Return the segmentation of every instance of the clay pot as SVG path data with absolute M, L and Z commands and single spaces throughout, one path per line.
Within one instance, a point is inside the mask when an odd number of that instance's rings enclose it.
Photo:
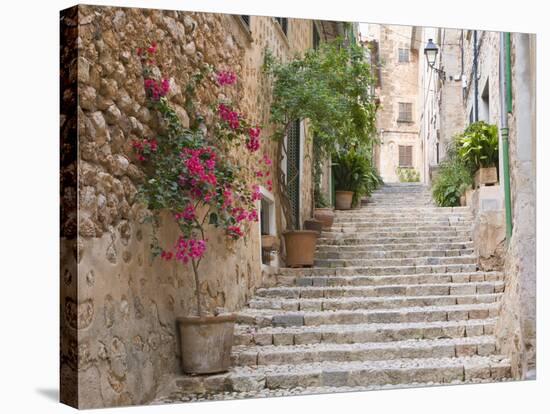
M 316 231 L 318 235 L 322 233 L 323 227 L 323 223 L 320 221 L 316 219 L 309 219 L 304 221 L 304 228 L 307 230 L 311 230 Z
M 321 222 L 324 230 L 327 230 L 331 228 L 333 224 L 335 215 L 333 209 L 329 208 L 318 208 L 314 210 L 314 218 Z
M 236 314 L 226 314 L 217 316 L 187 317 L 177 318 L 181 342 L 181 360 L 183 372 L 189 374 L 207 374 L 218 373 L 227 371 L 230 365 L 230 359 L 233 342 L 234 327 L 236 318 Z
M 285 239 L 286 261 L 287 267 L 304 267 L 313 266 L 314 262 L 314 255 L 316 247 L 316 241 L 318 234 L 316 231 L 310 230 L 301 230 L 299 231 L 289 231 L 283 233 Z
M 354 192 L 350 191 L 336 191 L 335 194 L 335 208 L 339 210 L 347 210 L 351 209 L 352 205 L 352 201 Z

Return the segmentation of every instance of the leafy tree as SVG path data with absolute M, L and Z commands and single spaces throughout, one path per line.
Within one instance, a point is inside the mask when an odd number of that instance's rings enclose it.
M 277 61 L 270 52 L 266 51 L 264 70 L 273 78 L 273 88 L 271 110 L 271 120 L 276 127 L 273 138 L 279 141 L 277 156 L 279 163 L 287 155 L 284 139 L 293 121 L 297 119 L 307 119 L 314 142 L 315 153 L 314 168 L 319 168 L 319 163 L 329 155 L 339 150 L 350 150 L 371 145 L 376 133 L 375 123 L 376 105 L 373 97 L 370 93 L 373 82 L 371 67 L 365 59 L 362 47 L 356 44 L 345 44 L 340 38 L 323 44 L 318 49 L 306 51 L 302 58 L 298 56 L 288 62 Z M 284 214 L 287 219 L 287 226 L 298 228 L 300 223 L 293 223 L 290 211 L 290 205 L 286 183 L 297 177 L 284 177 L 284 172 L 279 168 L 278 180 Z

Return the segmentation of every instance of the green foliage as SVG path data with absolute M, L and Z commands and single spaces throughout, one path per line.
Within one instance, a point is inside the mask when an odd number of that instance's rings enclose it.
M 453 157 L 441 163 L 439 171 L 432 185 L 432 191 L 433 197 L 438 206 L 445 207 L 458 206 L 459 204 L 461 195 L 469 188 L 471 188 L 473 182 L 470 170 L 461 159 L 457 157 Z
M 353 201 L 353 205 L 357 205 L 361 197 L 365 195 L 370 195 L 372 191 L 382 184 L 382 180 L 369 160 L 368 155 L 356 150 L 344 151 L 335 153 L 333 157 L 333 171 L 336 189 L 342 191 L 354 191 Z
M 499 153 L 498 152 L 498 129 L 496 125 L 488 124 L 482 121 L 470 124 L 466 129 L 463 134 L 457 137 L 457 151 L 459 156 L 464 162 L 469 169 L 473 172 L 482 167 L 498 166 Z
M 273 85 L 271 112 L 271 120 L 277 128 L 273 137 L 281 142 L 291 122 L 297 119 L 307 119 L 315 150 L 313 161 L 314 179 L 314 198 L 316 205 L 322 205 L 320 186 L 320 173 L 322 161 L 328 159 L 329 155 L 337 151 L 368 148 L 376 137 L 375 117 L 377 108 L 373 97 L 370 93 L 374 81 L 370 65 L 364 58 L 364 51 L 360 45 L 339 39 L 323 44 L 316 50 L 310 50 L 288 62 L 277 61 L 267 49 L 264 64 L 264 71 L 272 77 Z M 288 219 L 289 214 L 288 201 L 284 198 L 288 192 L 284 186 L 285 180 L 280 179 L 279 183 L 283 210 Z M 285 148 L 280 144 L 277 166 L 285 155 Z
M 303 57 L 297 57 L 289 62 L 284 63 L 276 60 L 270 52 L 266 51 L 264 70 L 274 78 L 273 97 L 271 108 L 271 120 L 279 126 L 278 138 L 284 137 L 284 128 L 288 122 L 297 119 L 308 119 L 313 130 L 315 143 L 325 156 L 338 148 L 349 148 L 369 143 L 375 135 L 375 118 L 376 106 L 369 92 L 374 80 L 371 71 L 371 67 L 365 59 L 362 47 L 356 44 L 343 45 L 341 38 L 330 42 L 321 44 L 319 49 L 306 51 Z
M 400 182 L 420 182 L 420 173 L 413 168 L 409 168 L 399 167 L 397 169 L 397 174 Z

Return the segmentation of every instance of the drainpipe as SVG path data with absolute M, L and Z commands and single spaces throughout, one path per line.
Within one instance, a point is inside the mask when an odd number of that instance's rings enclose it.
M 474 120 L 476 123 L 479 119 L 478 102 L 478 43 L 478 39 L 477 30 L 474 30 L 473 35 L 473 60 L 474 82 Z
M 510 39 L 510 33 L 500 33 L 500 52 L 499 56 L 500 64 L 500 88 L 501 108 L 500 115 L 502 144 L 503 166 L 503 173 L 505 204 L 506 228 L 506 237 L 508 243 L 512 235 L 512 213 L 510 183 L 509 158 L 509 139 L 508 114 L 512 112 L 511 64 Z

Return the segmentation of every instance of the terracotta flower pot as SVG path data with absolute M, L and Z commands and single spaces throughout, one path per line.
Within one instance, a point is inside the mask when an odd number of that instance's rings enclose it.
M 336 191 L 335 194 L 335 208 L 339 210 L 346 210 L 351 209 L 352 205 L 352 201 L 354 192 L 350 191 Z
M 226 314 L 217 316 L 189 317 L 177 318 L 181 342 L 181 356 L 182 370 L 188 374 L 207 374 L 218 373 L 227 371 L 230 365 L 230 359 L 233 342 L 234 327 L 236 318 L 236 314 Z
M 316 247 L 316 241 L 318 234 L 316 231 L 310 230 L 302 230 L 298 231 L 290 231 L 283 233 L 285 239 L 286 261 L 286 265 L 289 267 L 302 267 L 313 266 L 314 262 L 314 255 Z
M 319 234 L 318 235 L 322 233 L 323 227 L 323 223 L 320 221 L 316 219 L 309 219 L 304 221 L 304 228 L 307 230 L 311 230 L 315 231 Z
M 317 208 L 314 212 L 314 218 L 322 222 L 323 229 L 327 230 L 331 228 L 333 224 L 335 215 L 333 209 L 329 208 Z

